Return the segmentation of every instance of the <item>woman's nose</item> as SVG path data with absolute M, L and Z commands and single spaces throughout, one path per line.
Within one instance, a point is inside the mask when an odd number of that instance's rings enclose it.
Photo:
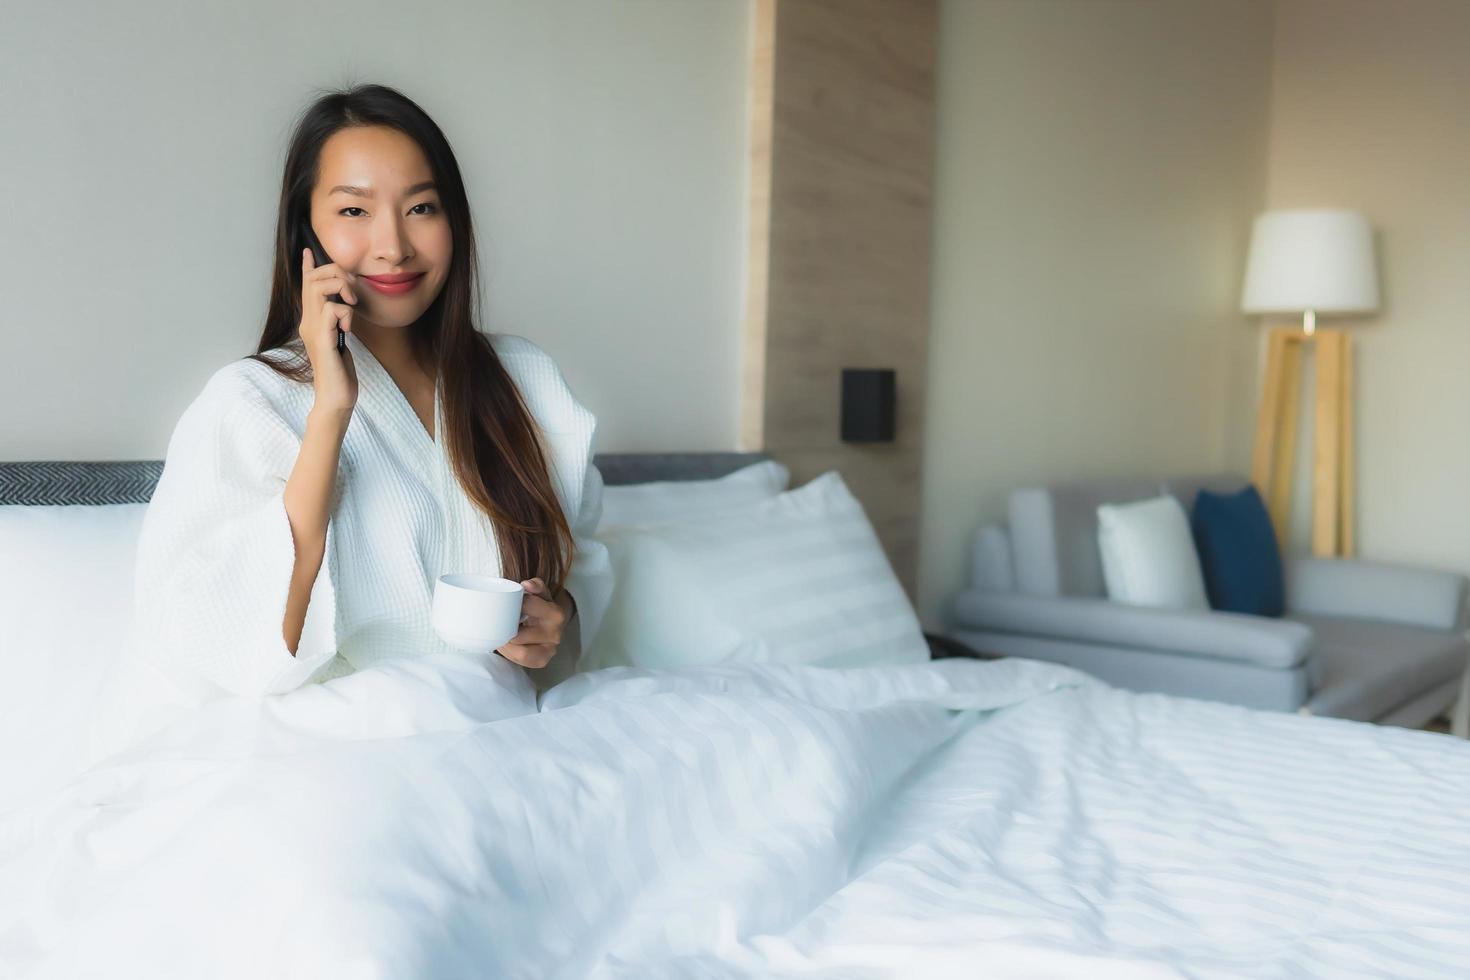
M 392 221 L 374 243 L 373 251 L 379 260 L 395 267 L 413 255 L 402 222 Z

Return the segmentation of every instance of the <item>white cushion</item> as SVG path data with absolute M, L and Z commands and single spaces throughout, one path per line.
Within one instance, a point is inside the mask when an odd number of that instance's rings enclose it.
M 861 506 L 835 469 L 794 490 L 736 509 L 726 509 L 710 520 L 610 528 L 597 535 L 607 544 L 615 569 L 615 592 L 601 629 L 584 657 L 583 670 L 622 665 L 662 668 L 733 661 L 760 661 L 839 666 L 927 661 L 930 655 L 919 622 Z
M 103 678 L 126 641 L 131 624 L 134 556 L 146 504 L 0 506 L 0 663 L 6 680 L 0 686 L 0 811 L 62 784 L 82 769 L 87 759 L 90 719 Z
M 1176 498 L 1168 494 L 1134 503 L 1101 505 L 1098 509 L 1099 541 L 1105 581 L 1110 599 L 1126 604 L 1175 609 L 1209 609 L 1201 567 L 1185 510 Z
M 724 508 L 749 504 L 772 497 L 787 489 L 791 476 L 788 467 L 771 459 L 744 467 L 715 480 L 661 481 L 604 487 L 603 508 L 599 528 L 698 519 Z

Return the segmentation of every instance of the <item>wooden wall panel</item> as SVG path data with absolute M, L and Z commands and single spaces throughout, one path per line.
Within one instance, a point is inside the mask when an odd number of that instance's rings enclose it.
M 929 294 L 937 10 L 935 0 L 755 0 L 752 50 L 748 282 L 742 389 L 741 449 L 763 449 L 792 467 L 794 484 L 836 467 L 863 503 L 910 597 L 915 591 Z M 841 368 L 890 367 L 897 372 L 897 436 L 892 444 L 848 445 L 839 441 Z

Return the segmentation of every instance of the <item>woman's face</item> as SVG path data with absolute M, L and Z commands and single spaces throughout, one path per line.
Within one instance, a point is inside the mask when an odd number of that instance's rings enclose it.
M 415 323 L 437 297 L 446 281 L 452 254 L 452 236 L 427 161 L 417 143 L 399 131 L 381 125 L 339 129 L 322 147 L 318 182 L 311 195 L 310 220 L 324 251 L 336 265 L 360 277 L 354 291 L 359 299 L 353 321 L 386 328 L 403 328 Z M 371 276 L 399 277 L 409 273 L 420 276 L 408 286 L 376 285 Z

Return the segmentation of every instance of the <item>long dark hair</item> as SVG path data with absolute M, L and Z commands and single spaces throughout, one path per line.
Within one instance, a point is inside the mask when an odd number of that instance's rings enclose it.
M 386 126 L 401 132 L 418 143 L 429 163 L 452 234 L 452 259 L 443 289 L 410 332 L 411 348 L 420 364 L 437 365 L 446 430 L 435 437 L 443 442 L 454 472 L 469 499 L 493 521 L 501 562 L 501 576 L 521 581 L 539 575 L 554 593 L 561 589 L 575 547 L 571 530 L 555 491 L 538 424 L 486 336 L 476 329 L 476 254 L 470 210 L 460 170 L 444 133 L 417 104 L 393 88 L 374 83 L 326 93 L 310 105 L 299 118 L 286 154 L 278 213 L 270 303 L 256 354 L 248 355 L 299 383 L 311 383 L 310 365 L 300 342 L 302 226 L 309 222 L 311 193 L 317 181 L 322 147 L 333 133 L 350 126 Z M 290 348 L 298 357 L 288 362 L 259 356 L 276 348 Z

